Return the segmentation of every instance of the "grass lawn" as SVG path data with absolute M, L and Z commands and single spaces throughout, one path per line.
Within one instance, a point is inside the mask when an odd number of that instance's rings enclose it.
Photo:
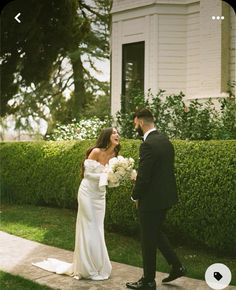
M 75 224 L 76 220 L 76 212 L 68 209 L 62 209 L 24 205 L 9 205 L 5 204 L 1 206 L 1 221 L 0 230 L 31 240 L 61 248 L 73 251 L 74 247 Z M 214 263 L 225 263 L 231 270 L 232 276 L 232 280 L 231 284 L 236 285 L 236 276 L 233 274 L 236 273 L 236 258 L 227 257 L 201 249 L 195 247 L 191 248 L 183 246 L 175 246 L 175 250 L 188 270 L 187 276 L 193 278 L 204 280 L 204 275 L 208 266 Z M 139 240 L 134 238 L 121 235 L 116 233 L 106 232 L 106 242 L 110 258 L 113 261 L 119 262 L 141 267 L 142 265 L 141 253 Z M 157 270 L 163 272 L 168 272 L 170 268 L 162 256 L 158 251 L 157 256 Z M 11 288 L 2 288 L 6 290 Z
M 50 290 L 53 289 L 46 286 L 43 286 L 39 284 L 23 278 L 19 276 L 9 274 L 9 273 L 4 272 L 0 271 L 0 285 L 1 289 L 8 290 L 19 289 L 30 290 L 34 289 L 35 290 Z

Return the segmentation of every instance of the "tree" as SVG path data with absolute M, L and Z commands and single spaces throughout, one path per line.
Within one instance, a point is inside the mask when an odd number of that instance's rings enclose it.
M 98 71 L 93 60 L 109 58 L 109 13 L 111 6 L 111 0 L 92 0 L 87 3 L 83 0 L 27 0 L 10 2 L 4 9 L 1 16 L 1 67 L 2 71 L 1 116 L 10 114 L 39 117 L 46 119 L 60 118 L 60 111 L 64 114 L 61 120 L 67 123 L 81 114 L 88 103 L 94 98 L 97 90 L 104 90 L 104 84 L 96 79 L 86 65 L 87 62 L 93 70 Z M 21 24 L 14 21 L 14 16 L 20 12 Z M 74 91 L 65 99 L 64 93 L 67 89 Z

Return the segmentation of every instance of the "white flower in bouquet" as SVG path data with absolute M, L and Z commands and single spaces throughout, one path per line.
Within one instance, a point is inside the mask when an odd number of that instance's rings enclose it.
M 115 187 L 119 186 L 119 178 L 116 174 L 111 171 L 109 171 L 108 174 L 108 186 L 111 187 Z
M 134 180 L 136 177 L 136 170 L 133 169 L 134 165 L 134 159 L 132 158 L 124 158 L 123 156 L 120 156 L 112 158 L 109 160 L 108 169 L 108 187 L 115 187 L 119 186 L 121 181 L 126 180 Z
M 114 157 L 110 159 L 109 162 L 109 163 L 110 168 L 113 164 L 114 165 L 118 162 L 118 158 L 116 157 Z

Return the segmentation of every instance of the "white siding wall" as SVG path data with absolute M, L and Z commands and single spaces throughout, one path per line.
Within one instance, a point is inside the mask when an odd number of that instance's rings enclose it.
M 158 24 L 158 61 L 157 65 L 158 69 L 158 76 L 157 80 L 158 84 L 158 88 L 163 89 L 167 91 L 167 93 L 175 93 L 181 91 L 185 91 L 186 87 L 186 21 L 186 15 L 161 15 L 157 18 L 159 19 Z
M 122 38 L 122 44 L 134 42 L 145 39 L 144 38 L 145 28 L 145 17 L 138 17 L 136 18 L 122 21 L 122 32 L 121 30 Z
M 222 0 L 201 0 L 200 3 L 200 62 L 200 76 L 199 97 L 203 97 L 207 98 L 212 97 L 219 97 L 221 92 L 221 69 L 222 71 L 221 62 L 221 47 L 222 49 L 221 40 L 222 35 L 221 32 L 221 20 L 212 20 L 212 15 L 222 15 Z
M 199 93 L 200 81 L 200 65 L 199 67 L 200 61 L 200 30 L 199 23 L 200 21 L 199 16 L 199 12 L 188 15 L 187 18 L 187 62 L 186 60 L 187 65 L 186 70 L 187 68 L 186 85 L 186 95 L 190 97 L 191 97 L 198 94 Z
M 116 0 L 112 2 L 114 3 L 113 4 L 112 11 L 115 12 L 122 11 L 132 9 L 143 6 L 147 6 L 148 5 L 153 4 L 153 0 Z M 176 0 L 178 1 L 180 0 Z
M 156 92 L 158 89 L 158 84 L 157 80 L 158 76 L 158 66 L 157 68 L 158 56 L 159 52 L 158 51 L 158 15 L 156 14 L 152 14 L 154 15 L 149 15 L 145 17 L 145 30 L 146 28 L 145 35 L 146 35 L 145 40 L 145 77 L 144 81 L 145 85 L 144 90 L 147 92 L 151 87 L 152 91 L 152 92 Z
M 111 110 L 112 114 L 113 114 L 119 110 L 120 106 L 121 85 L 122 79 L 122 60 L 121 29 L 121 22 L 116 22 L 112 24 L 112 38 L 111 42 L 112 50 L 112 55 L 111 74 L 112 78 L 111 79 L 112 84 L 111 89 Z
M 236 72 L 235 52 L 236 30 L 236 19 L 233 9 L 225 9 L 222 0 L 162 0 L 158 1 L 148 0 L 114 0 L 112 23 L 112 86 L 111 90 L 112 98 L 112 114 L 120 109 L 120 104 L 122 68 L 122 44 L 141 41 L 145 41 L 145 92 L 150 88 L 154 94 L 160 89 L 166 90 L 166 94 L 177 93 L 183 91 L 186 95 L 186 99 L 199 98 L 217 98 L 223 95 L 226 90 L 225 85 L 228 79 L 235 80 Z M 212 16 L 225 15 L 231 15 L 223 22 L 220 20 L 212 20 Z M 227 51 L 227 56 L 223 51 Z

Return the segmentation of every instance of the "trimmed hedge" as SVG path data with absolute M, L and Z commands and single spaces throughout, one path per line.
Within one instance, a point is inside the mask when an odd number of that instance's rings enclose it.
M 0 147 L 1 169 L 1 180 L 2 200 L 14 203 L 26 203 L 38 205 L 44 205 L 73 208 L 76 208 L 77 204 L 76 197 L 77 190 L 80 182 L 80 164 L 84 157 L 84 153 L 92 143 L 86 142 L 79 143 L 75 141 L 70 142 L 66 141 L 56 142 L 25 142 L 3 143 Z
M 170 232 L 187 240 L 192 240 L 215 250 L 236 254 L 236 153 L 236 141 L 173 141 L 176 152 L 176 173 L 179 196 L 179 202 L 168 214 L 167 227 Z M 1 175 L 1 200 L 13 203 L 26 203 L 38 205 L 44 205 L 73 208 L 77 208 L 77 191 L 81 180 L 80 175 L 81 163 L 88 147 L 95 143 L 91 141 L 65 141 L 61 142 L 24 142 L 0 143 Z M 128 233 L 137 233 L 138 225 L 137 213 L 130 199 L 133 183 L 127 182 L 116 188 L 108 189 L 106 217 L 106 227 Z M 138 149 L 141 141 L 133 140 L 123 140 L 121 155 L 126 156 L 132 156 L 138 163 Z

